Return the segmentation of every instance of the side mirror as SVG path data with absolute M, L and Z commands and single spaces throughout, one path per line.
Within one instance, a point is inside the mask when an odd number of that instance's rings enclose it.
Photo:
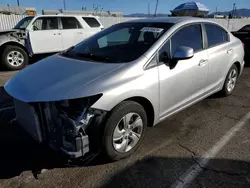
M 168 52 L 164 51 L 160 54 L 159 55 L 159 60 L 160 62 L 164 62 L 164 63 L 168 62 L 170 58 L 168 54 Z
M 33 31 L 35 31 L 39 30 L 37 26 L 33 25 L 32 28 Z
M 181 47 L 178 47 L 174 54 L 172 59 L 175 61 L 184 60 L 192 58 L 194 55 L 194 49 L 189 47 L 183 46 L 179 46 Z
M 192 58 L 194 56 L 194 52 L 193 48 L 188 47 L 184 46 L 179 46 L 175 52 L 170 62 L 169 61 L 169 65 L 170 69 L 176 68 L 175 67 L 177 64 L 179 60 L 184 60 Z

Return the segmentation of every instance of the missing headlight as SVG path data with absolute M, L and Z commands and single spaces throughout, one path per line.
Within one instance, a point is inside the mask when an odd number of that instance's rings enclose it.
M 70 152 L 73 156 L 72 152 L 73 152 L 75 157 L 81 155 L 82 157 L 85 153 L 89 151 L 89 145 L 88 136 L 86 132 L 87 127 L 89 126 L 92 120 L 95 115 L 94 110 L 90 108 L 102 95 L 102 94 L 99 95 L 97 95 L 89 97 L 69 100 L 58 102 L 56 104 L 58 110 L 61 117 L 61 123 L 63 131 L 63 145 L 62 150 Z
M 75 127 L 73 129 L 76 129 L 77 132 L 81 130 L 81 128 L 83 132 L 89 124 L 91 120 L 94 116 L 94 114 L 90 108 L 102 95 L 103 94 L 99 94 L 94 96 L 76 99 L 67 100 L 58 102 L 57 105 L 57 107 L 60 113 L 64 118 L 68 118 L 74 122 L 74 125 L 70 124 Z

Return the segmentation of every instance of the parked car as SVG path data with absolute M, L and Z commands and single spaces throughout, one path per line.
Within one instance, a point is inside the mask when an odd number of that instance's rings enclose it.
M 47 54 L 59 52 L 68 49 L 68 48 L 77 44 L 92 35 L 104 29 L 97 17 L 91 16 L 83 16 L 61 15 L 42 15 L 40 16 L 29 16 L 22 19 L 12 30 L 4 31 L 0 31 L 0 61 L 5 68 L 11 70 L 17 70 L 21 69 L 27 65 L 30 57 L 34 55 L 41 54 Z
M 247 25 L 245 26 L 239 30 L 235 32 L 232 32 L 232 34 L 238 38 L 244 43 L 245 49 L 245 58 L 246 60 L 250 60 L 250 25 Z
M 64 52 L 47 58 L 26 68 L 15 75 L 5 86 L 6 91 L 14 98 L 17 119 L 21 126 L 38 141 L 48 144 L 55 149 L 62 150 L 71 157 L 75 158 L 84 156 L 88 152 L 101 151 L 110 159 L 114 161 L 127 157 L 137 150 L 142 141 L 148 126 L 153 126 L 170 116 L 207 97 L 217 92 L 221 92 L 225 96 L 231 95 L 235 88 L 237 79 L 243 71 L 244 63 L 244 51 L 242 42 L 218 24 L 205 19 L 193 18 L 175 18 L 160 18 L 136 20 L 118 24 L 102 31 L 70 49 Z

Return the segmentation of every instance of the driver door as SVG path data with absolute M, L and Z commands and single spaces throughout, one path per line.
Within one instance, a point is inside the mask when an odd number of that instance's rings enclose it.
M 56 17 L 39 17 L 33 22 L 31 31 L 29 31 L 29 38 L 33 54 L 37 54 L 48 53 L 58 52 L 63 50 L 63 43 L 61 30 L 59 30 L 58 18 Z
M 205 89 L 207 84 L 208 64 L 208 57 L 207 50 L 203 50 L 203 45 L 201 25 L 199 24 L 195 24 L 186 26 L 177 31 L 164 45 L 159 51 L 159 57 L 162 53 L 166 54 L 167 53 L 169 57 L 172 57 L 176 49 L 180 46 L 185 46 L 190 47 L 194 49 L 194 55 L 191 59 L 183 60 L 178 61 L 174 68 L 170 68 L 167 62 L 159 62 L 161 66 L 158 66 L 160 85 L 160 120 L 167 116 L 182 109 L 192 103 L 196 101 L 204 95 Z

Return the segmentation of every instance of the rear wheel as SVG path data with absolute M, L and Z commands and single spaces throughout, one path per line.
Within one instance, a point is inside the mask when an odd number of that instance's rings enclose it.
M 236 65 L 234 64 L 230 69 L 227 75 L 223 88 L 221 92 L 223 96 L 228 96 L 232 94 L 235 88 L 238 77 L 238 70 Z
M 129 156 L 137 150 L 145 134 L 147 126 L 147 118 L 146 113 L 144 109 L 140 104 L 133 101 L 124 101 L 115 107 L 111 112 L 107 120 L 104 132 L 103 139 L 103 146 L 105 155 L 112 161 L 116 161 Z
M 10 70 L 19 70 L 25 67 L 28 63 L 28 56 L 25 50 L 17 46 L 7 45 L 9 46 L 5 46 L 2 54 L 0 59 L 2 64 L 5 69 Z

